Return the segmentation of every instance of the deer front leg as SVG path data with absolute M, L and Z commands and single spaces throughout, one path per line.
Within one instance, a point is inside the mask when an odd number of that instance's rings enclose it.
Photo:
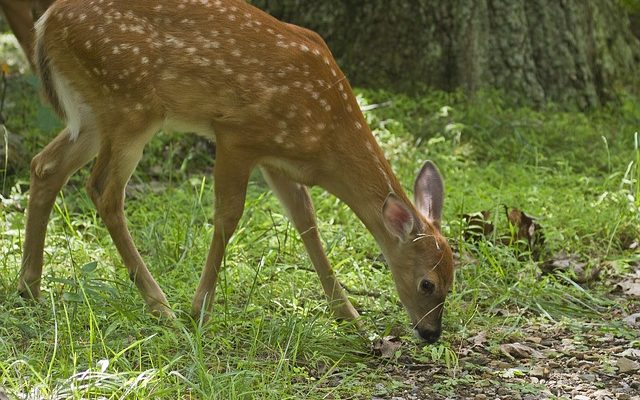
M 329 301 L 331 309 L 337 318 L 342 319 L 353 320 L 359 317 L 358 313 L 350 302 L 344 290 L 338 281 L 324 252 L 317 227 L 313 204 L 306 187 L 291 180 L 276 171 L 263 167 L 262 172 L 269 185 L 282 204 L 290 219 L 301 236 L 307 252 L 318 274 L 324 291 Z
M 43 259 L 43 253 L 46 230 L 52 208 L 58 193 L 71 175 L 95 156 L 98 148 L 98 140 L 95 132 L 88 130 L 82 131 L 76 141 L 71 141 L 66 128 L 55 138 L 38 154 L 34 157 L 31 163 L 30 191 L 26 218 L 27 216 L 25 239 L 23 246 L 22 266 L 18 284 L 18 290 L 21 296 L 28 298 L 39 298 Z
M 215 201 L 214 210 L 214 233 L 205 265 L 192 304 L 192 317 L 196 320 L 202 318 L 206 321 L 212 308 L 215 292 L 215 288 L 225 251 L 226 245 L 234 232 L 243 213 L 248 181 L 253 165 L 252 161 L 237 154 L 218 141 L 216 159 L 214 170 Z
M 156 130 L 150 129 L 148 134 L 139 136 L 136 140 L 126 139 L 124 135 L 132 135 L 128 130 L 115 132 L 113 136 L 121 136 L 103 141 L 87 187 L 88 192 L 106 226 L 115 245 L 120 254 L 127 269 L 130 279 L 135 283 L 147 305 L 153 314 L 170 318 L 174 317 L 165 295 L 148 270 L 133 241 L 127 226 L 124 211 L 125 186 L 142 155 L 142 150 L 148 139 Z

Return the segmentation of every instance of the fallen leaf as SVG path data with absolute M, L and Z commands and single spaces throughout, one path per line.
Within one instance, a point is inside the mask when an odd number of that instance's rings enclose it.
M 515 230 L 506 244 L 510 244 L 514 242 L 522 241 L 526 242 L 532 254 L 531 254 L 534 259 L 538 259 L 544 243 L 545 239 L 541 225 L 536 222 L 536 218 L 528 215 L 522 211 L 516 208 L 509 209 L 507 206 L 504 206 L 507 218 L 511 226 L 515 228 Z
M 513 360 L 517 358 L 521 359 L 530 358 L 544 358 L 544 355 L 540 352 L 528 346 L 524 345 L 520 343 L 513 343 L 509 344 L 502 344 L 499 349 L 509 358 Z
M 618 354 L 615 354 L 618 356 L 627 358 L 635 360 L 640 360 L 640 349 L 628 349 Z
M 587 268 L 587 263 L 581 261 L 579 256 L 574 254 L 569 254 L 563 251 L 558 253 L 551 258 L 543 262 L 540 266 L 541 271 L 546 274 L 550 274 L 558 272 L 572 273 L 575 282 L 581 284 L 592 282 L 598 279 L 600 275 L 600 268 L 597 267 Z
M 472 241 L 488 237 L 494 232 L 494 225 L 490 222 L 491 216 L 491 212 L 487 210 L 463 215 L 463 219 L 466 224 L 463 234 L 464 239 L 468 241 Z
M 624 357 L 617 359 L 616 365 L 618 368 L 620 373 L 627 373 L 636 371 L 640 370 L 640 363 L 637 362 Z
M 540 344 L 542 342 L 542 338 L 535 336 L 530 336 L 525 338 L 525 339 L 527 342 L 531 342 L 536 344 Z
M 621 281 L 616 284 L 616 288 L 622 290 L 623 294 L 631 296 L 640 297 L 640 271 L 636 271 L 633 275 L 627 277 Z
M 396 351 L 399 350 L 402 345 L 401 341 L 398 337 L 392 336 L 387 336 L 383 338 L 378 340 L 373 343 L 373 353 L 382 358 L 389 359 L 395 358 Z
M 601 390 L 597 390 L 592 393 L 591 392 L 592 399 L 613 399 L 617 397 L 614 393 L 607 389 L 599 389 Z
M 488 341 L 486 332 L 485 331 L 481 331 L 476 335 L 467 339 L 469 342 L 473 343 L 473 347 L 483 347 L 484 344 Z
M 631 296 L 640 297 L 640 282 L 623 281 L 618 283 L 618 284 L 622 289 L 624 293 Z
M 517 229 L 515 237 L 515 240 L 526 240 L 531 245 L 535 244 L 540 245 L 544 242 L 544 237 L 541 226 L 536 222 L 536 218 L 528 215 L 522 211 L 516 208 L 511 208 L 510 211 L 506 205 L 505 209 L 509 223 Z
M 540 366 L 535 366 L 529 371 L 529 375 L 534 377 L 541 378 L 546 378 L 550 375 L 550 371 L 548 368 Z
M 623 321 L 624 322 L 633 327 L 640 326 L 640 313 L 635 313 L 624 318 Z

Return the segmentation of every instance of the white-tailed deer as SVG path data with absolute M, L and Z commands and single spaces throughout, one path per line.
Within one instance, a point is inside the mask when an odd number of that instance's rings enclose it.
M 415 206 L 411 204 L 370 131 L 348 83 L 322 39 L 313 32 L 277 20 L 241 0 L 164 0 L 152 1 L 98 0 L 58 0 L 39 21 L 36 30 L 36 59 L 45 94 L 54 108 L 67 122 L 67 127 L 32 161 L 30 195 L 19 289 L 24 296 L 39 296 L 46 225 L 56 195 L 72 173 L 97 156 L 87 188 L 91 198 L 104 221 L 131 277 L 152 313 L 173 316 L 165 295 L 146 267 L 131 238 L 124 216 L 124 188 L 141 156 L 144 146 L 162 126 L 175 126 L 215 139 L 218 151 L 214 171 L 215 193 L 214 235 L 193 303 L 194 317 L 211 312 L 216 283 L 225 248 L 242 214 L 250 171 L 258 166 L 299 232 L 336 317 L 355 319 L 358 315 L 335 276 L 321 245 L 312 204 L 306 186 L 319 185 L 347 203 L 377 240 L 389 264 L 400 297 L 419 336 L 432 343 L 440 336 L 443 304 L 453 278 L 452 253 L 439 228 L 444 195 L 442 179 L 433 163 L 425 162 L 415 182 Z
M 4 14 L 7 21 L 18 41 L 20 45 L 23 49 L 32 67 L 35 66 L 33 55 L 34 35 L 34 22 L 36 17 L 42 15 L 47 8 L 55 0 L 0 0 L 0 8 Z

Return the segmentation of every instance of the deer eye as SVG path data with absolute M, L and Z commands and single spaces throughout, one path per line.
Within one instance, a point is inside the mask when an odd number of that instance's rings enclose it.
M 425 294 L 431 294 L 434 292 L 435 288 L 435 284 L 427 279 L 423 279 L 420 284 L 420 290 Z

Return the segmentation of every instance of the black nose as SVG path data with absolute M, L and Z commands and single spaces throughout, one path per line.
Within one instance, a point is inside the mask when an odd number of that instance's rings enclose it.
M 441 334 L 441 330 L 432 330 L 417 328 L 417 332 L 421 339 L 428 343 L 435 343 L 439 338 Z

